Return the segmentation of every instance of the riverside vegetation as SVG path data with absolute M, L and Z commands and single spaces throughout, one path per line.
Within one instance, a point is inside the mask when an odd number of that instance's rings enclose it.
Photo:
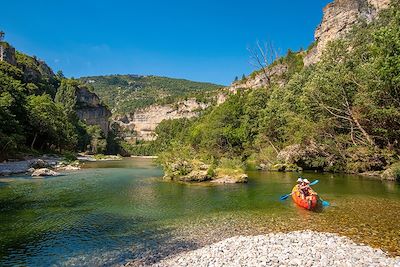
M 400 180 L 400 146 L 399 142 L 400 130 L 400 1 L 393 1 L 390 8 L 382 11 L 377 19 L 368 24 L 362 21 L 350 32 L 347 38 L 330 42 L 319 63 L 305 67 L 301 64 L 304 51 L 296 53 L 289 51 L 287 55 L 273 64 L 285 63 L 287 71 L 279 77 L 275 77 L 269 85 L 264 88 L 248 90 L 239 90 L 220 105 L 207 110 L 203 116 L 189 120 L 185 119 L 161 122 L 156 131 L 159 135 L 153 145 L 161 150 L 160 157 L 168 176 L 178 173 L 185 175 L 192 169 L 196 169 L 199 161 L 209 165 L 208 174 L 212 173 L 221 164 L 225 165 L 230 160 L 243 173 L 243 166 L 256 167 L 262 169 L 286 171 L 313 170 L 333 172 L 362 173 L 373 175 L 381 175 L 384 179 Z
M 82 84 L 78 81 L 73 79 L 66 79 L 59 71 L 56 76 L 49 67 L 42 61 L 12 49 L 8 43 L 2 41 L 0 45 L 9 50 L 14 60 L 0 61 L 0 161 L 12 157 L 21 157 L 27 154 L 36 154 L 45 152 L 58 153 L 66 153 L 78 151 L 86 151 L 89 146 L 93 153 L 107 151 L 107 142 L 105 135 L 97 125 L 87 125 L 78 116 L 76 111 L 84 104 L 77 99 L 77 91 L 83 89 L 91 91 L 90 87 Z
M 78 118 L 76 111 L 81 105 L 76 97 L 76 91 L 85 88 L 89 91 L 94 90 L 91 85 L 96 86 L 96 90 L 117 113 L 136 109 L 156 103 L 170 103 L 178 99 L 193 96 L 210 100 L 218 93 L 218 86 L 151 76 L 147 77 L 127 75 L 120 75 L 101 77 L 87 77 L 80 80 L 66 79 L 61 72 L 56 75 L 42 62 L 17 51 L 15 64 L 0 62 L 1 87 L 0 106 L 0 149 L 2 158 L 14 157 L 18 152 L 47 151 L 86 151 L 89 146 L 92 153 L 124 153 L 129 152 L 146 155 L 159 153 L 159 160 L 165 166 L 166 177 L 174 179 L 191 174 L 202 174 L 199 180 L 207 180 L 236 174 L 240 179 L 247 167 L 271 170 L 288 171 L 312 170 L 336 172 L 365 173 L 392 180 L 398 180 L 400 176 L 399 157 L 400 116 L 399 75 L 400 31 L 398 26 L 400 22 L 399 1 L 396 0 L 371 23 L 359 22 L 346 38 L 331 42 L 318 63 L 305 67 L 302 60 L 307 51 L 294 52 L 288 51 L 287 55 L 275 61 L 269 68 L 282 64 L 286 66 L 286 71 L 276 73 L 267 87 L 249 90 L 239 89 L 218 106 L 213 106 L 202 112 L 201 116 L 191 119 L 165 120 L 156 128 L 157 140 L 140 144 L 133 149 L 127 148 L 119 136 L 118 127 L 112 128 L 110 134 L 105 133 L 97 126 L 88 126 Z M 243 81 L 250 79 L 262 71 L 258 70 Z M 3 46 L 9 45 L 2 41 Z

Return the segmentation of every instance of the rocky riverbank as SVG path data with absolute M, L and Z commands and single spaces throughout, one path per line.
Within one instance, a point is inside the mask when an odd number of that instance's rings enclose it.
M 21 174 L 32 174 L 32 176 L 55 176 L 59 175 L 56 171 L 71 171 L 80 170 L 80 163 L 87 161 L 99 161 L 122 160 L 122 157 L 118 155 L 101 155 L 103 154 L 93 155 L 79 154 L 76 158 L 76 160 L 68 160 L 64 157 L 51 155 L 45 155 L 38 157 L 27 157 L 23 160 L 10 160 L 0 163 L 0 176 L 5 176 Z
M 5 161 L 0 164 L 0 176 L 6 176 L 20 174 L 29 174 L 33 173 L 37 170 L 44 169 L 57 169 L 68 168 L 68 164 L 64 163 L 64 158 L 56 156 L 42 155 L 44 156 L 32 158 L 27 158 L 23 160 L 15 160 Z
M 400 257 L 394 258 L 389 257 L 386 253 L 379 249 L 375 249 L 371 247 L 355 243 L 346 237 L 342 237 L 336 234 L 315 232 L 311 231 L 296 231 L 288 233 L 277 233 L 265 235 L 253 236 L 238 236 L 226 239 L 220 242 L 192 251 L 183 253 L 163 260 L 153 265 L 157 267 L 172 266 L 391 266 L 400 267 Z
M 93 155 L 85 154 L 78 154 L 77 159 L 77 160 L 85 162 L 84 161 L 94 162 L 97 161 L 109 161 L 122 160 L 123 158 L 122 156 L 118 155 L 111 155 L 97 154 Z

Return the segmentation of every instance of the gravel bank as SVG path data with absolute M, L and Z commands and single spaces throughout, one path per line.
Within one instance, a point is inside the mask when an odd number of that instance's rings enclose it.
M 254 266 L 368 266 L 391 266 L 400 267 L 400 257 L 396 258 L 390 258 L 381 250 L 362 245 L 358 245 L 346 237 L 341 237 L 335 234 L 314 232 L 310 231 L 295 231 L 297 232 L 282 233 L 254 236 L 241 236 L 233 237 L 197 250 L 186 252 L 162 261 L 152 266 L 160 267 L 167 266 Z
M 13 161 L 6 162 L 8 161 L 2 162 L 0 164 L 0 176 L 7 176 L 17 174 L 21 174 L 28 173 L 30 168 L 30 165 L 35 162 L 39 160 L 43 160 L 44 162 L 50 166 L 56 166 L 61 160 L 62 162 L 62 158 L 58 157 L 48 156 L 44 156 L 40 157 L 23 160 Z

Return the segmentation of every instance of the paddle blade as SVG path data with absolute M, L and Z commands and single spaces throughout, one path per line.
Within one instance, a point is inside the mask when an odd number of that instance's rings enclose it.
M 330 206 L 330 203 L 326 201 L 322 201 L 322 205 L 325 207 Z
M 287 199 L 290 195 L 291 194 L 286 194 L 288 195 L 281 196 L 280 199 L 282 201 Z
M 319 181 L 320 180 L 316 180 L 312 182 L 311 181 L 310 186 L 317 184 Z

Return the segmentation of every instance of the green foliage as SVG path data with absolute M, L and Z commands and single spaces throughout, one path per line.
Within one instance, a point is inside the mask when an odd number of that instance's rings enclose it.
M 88 151 L 94 154 L 99 154 L 97 153 L 104 154 L 106 151 L 107 145 L 107 141 L 102 130 L 101 130 L 100 126 L 96 125 L 88 125 L 86 128 L 87 132 L 90 137 L 90 143 L 87 148 Z
M 217 91 L 221 86 L 208 83 L 195 82 L 181 79 L 175 79 L 163 77 L 151 76 L 121 75 L 112 75 L 110 76 L 98 76 L 81 78 L 82 81 L 93 86 L 95 93 L 99 95 L 104 102 L 112 109 L 114 114 L 123 114 L 133 112 L 137 109 L 143 108 L 155 104 L 170 104 L 175 103 L 180 100 L 184 100 L 190 98 L 195 98 L 199 101 L 210 102 L 215 95 Z
M 77 160 L 77 158 L 75 154 L 67 151 L 68 152 L 64 152 L 63 155 L 65 161 L 69 163 L 73 162 Z
M 51 70 L 44 62 L 39 60 L 35 57 L 31 57 L 25 54 L 21 53 L 17 51 L 15 57 L 16 55 L 17 66 L 22 72 L 22 83 L 33 83 L 36 87 L 36 91 L 31 93 L 40 94 L 46 93 L 54 97 L 55 94 L 59 85 L 59 81 L 58 79 Z
M 400 164 L 397 164 L 393 166 L 394 176 L 395 180 L 399 182 L 400 180 Z
M 76 94 L 77 88 L 78 90 L 79 83 L 77 80 L 69 79 L 63 79 L 61 82 L 60 86 L 57 91 L 57 93 L 55 97 L 55 102 L 62 104 L 64 107 L 66 112 L 69 116 L 73 116 L 74 113 L 75 115 L 76 102 L 77 104 Z
M 74 148 L 77 142 L 77 137 L 74 131 L 74 127 L 70 122 L 65 114 L 61 105 L 54 103 L 49 95 L 44 94 L 39 96 L 32 95 L 27 98 L 28 119 L 32 130 L 31 133 L 33 137 L 31 145 L 31 149 L 35 149 L 35 145 L 39 140 L 40 146 L 43 149 L 45 145 L 49 148 L 56 148 L 60 150 L 62 148 L 67 148 L 71 149 Z
M 307 68 L 303 66 L 303 53 L 288 52 L 286 56 L 276 61 L 271 67 L 282 64 L 288 68 L 283 77 L 284 85 L 271 84 L 268 88 L 256 89 L 230 96 L 226 102 L 212 109 L 196 120 L 177 137 L 171 136 L 175 140 L 179 139 L 181 147 L 188 147 L 203 158 L 222 163 L 224 158 L 233 159 L 239 158 L 252 164 L 266 164 L 274 165 L 277 161 L 278 152 L 290 145 L 298 144 L 299 149 L 307 148 L 311 144 L 317 144 L 307 150 L 299 163 L 306 168 L 336 171 L 358 172 L 381 170 L 392 163 L 400 151 L 400 6 L 399 1 L 393 1 L 392 7 L 382 12 L 377 20 L 369 24 L 360 24 L 353 30 L 348 39 L 333 42 L 329 44 L 320 62 Z M 292 162 L 287 163 L 295 166 Z
M 17 52 L 16 55 L 17 63 L 16 67 L 5 62 L 0 62 L 0 159 L 18 156 L 18 153 L 41 151 L 66 153 L 66 151 L 86 150 L 88 145 L 91 150 L 105 151 L 105 139 L 94 129 L 89 135 L 87 127 L 77 116 L 75 110 L 77 103 L 75 92 L 81 85 L 78 81 L 65 79 L 61 81 L 58 79 L 63 77 L 60 72 L 57 78 L 45 63 L 27 55 Z

